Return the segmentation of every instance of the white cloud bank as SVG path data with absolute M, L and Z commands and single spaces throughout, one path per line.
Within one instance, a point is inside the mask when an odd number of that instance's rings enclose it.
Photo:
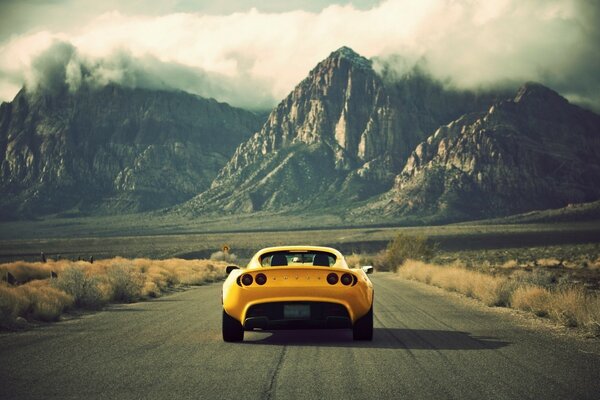
M 270 107 L 285 96 L 317 63 L 335 49 L 345 44 L 366 57 L 387 57 L 398 53 L 410 64 L 423 59 L 433 75 L 461 87 L 476 87 L 505 82 L 538 81 L 585 105 L 600 109 L 600 29 L 596 23 L 600 18 L 599 6 L 589 0 L 504 0 L 488 1 L 466 0 L 387 0 L 369 9 L 332 5 L 319 12 L 292 11 L 276 13 L 259 12 L 255 9 L 226 15 L 206 15 L 195 13 L 179 13 L 160 16 L 123 15 L 117 11 L 103 14 L 82 26 L 63 32 L 41 31 L 12 37 L 0 45 L 0 100 L 9 101 L 24 83 L 40 84 L 50 72 L 74 86 L 83 79 L 91 79 L 98 83 L 116 82 L 134 86 L 181 89 L 241 106 L 256 109 Z M 63 62 L 67 66 L 64 72 L 46 68 L 49 64 Z

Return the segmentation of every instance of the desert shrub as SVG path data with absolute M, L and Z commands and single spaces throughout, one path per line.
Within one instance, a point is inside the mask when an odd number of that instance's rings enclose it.
M 182 276 L 181 281 L 182 284 L 191 285 L 201 285 L 207 283 L 214 282 L 224 277 L 223 270 L 218 268 L 213 264 L 209 263 L 201 263 L 197 264 L 193 264 L 187 268 L 187 273 Z
M 407 279 L 419 281 L 424 283 L 431 284 L 431 275 L 435 272 L 431 266 L 422 262 L 413 260 L 407 260 L 402 266 L 399 270 L 399 275 L 404 278 Z
M 160 297 L 161 293 L 160 289 L 156 283 L 152 281 L 146 281 L 143 288 L 142 289 L 142 296 L 145 296 L 155 298 Z
M 350 255 L 345 257 L 347 265 L 351 268 L 360 268 L 368 265 L 373 266 L 373 268 L 379 271 L 385 271 L 384 259 L 385 257 L 385 253 L 386 252 L 382 251 L 372 255 L 360 254 L 354 253 Z
M 365 258 L 363 265 L 372 265 L 375 270 L 380 271 L 391 271 L 386 262 L 386 252 L 387 251 L 383 250 L 371 256 Z
M 53 287 L 63 291 L 73 297 L 75 306 L 88 309 L 100 309 L 107 301 L 106 297 L 101 289 L 101 283 L 98 276 L 90 276 L 79 266 L 73 265 L 66 268 L 62 272 L 58 277 L 52 281 Z
M 27 313 L 27 317 L 37 320 L 44 321 L 57 321 L 64 310 L 72 306 L 74 301 L 73 297 L 62 291 L 51 286 L 47 280 L 39 280 L 33 281 L 28 284 L 18 287 L 17 290 L 22 290 L 29 301 L 29 305 Z
M 118 302 L 124 302 L 129 303 L 140 299 L 145 285 L 145 280 L 141 272 L 134 271 L 131 266 L 123 266 L 117 265 L 107 269 L 106 281 L 109 285 L 110 295 L 110 300 Z
M 364 259 L 365 261 L 365 257 L 359 254 L 353 253 L 350 255 L 345 257 L 346 262 L 349 267 L 352 268 L 358 268 L 362 265 L 366 265 L 362 263 Z
M 548 316 L 548 306 L 552 296 L 552 293 L 547 289 L 540 287 L 527 285 L 516 288 L 510 299 L 510 304 L 513 308 L 532 312 L 539 316 Z
M 21 317 L 43 321 L 53 321 L 58 319 L 65 309 L 70 308 L 73 304 L 73 298 L 64 292 L 55 288 L 50 286 L 48 281 L 36 280 L 20 286 L 11 286 L 4 284 L 0 284 L 0 325 L 5 326 L 11 326 L 17 317 Z
M 29 306 L 27 297 L 21 292 L 16 290 L 16 287 L 11 286 L 3 282 L 0 282 L 0 326 L 4 326 L 4 327 L 12 325 L 17 317 L 24 314 Z
M 396 271 L 400 265 L 409 259 L 421 261 L 428 261 L 434 256 L 434 246 L 428 241 L 427 237 L 420 235 L 416 236 L 399 233 L 388 245 L 386 250 L 385 263 L 388 269 Z
M 549 313 L 550 317 L 560 322 L 566 326 L 572 327 L 585 326 L 589 321 L 588 296 L 582 287 L 571 287 L 561 289 L 554 292 L 549 305 Z

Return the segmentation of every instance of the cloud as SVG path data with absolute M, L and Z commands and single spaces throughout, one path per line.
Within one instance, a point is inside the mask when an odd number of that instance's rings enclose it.
M 263 110 L 271 107 L 275 100 L 263 90 L 264 84 L 255 80 L 245 80 L 237 76 L 226 76 L 174 63 L 164 62 L 150 55 L 135 57 L 126 49 L 117 49 L 102 57 L 96 58 L 80 54 L 74 45 L 63 41 L 55 41 L 44 51 L 34 57 L 31 62 L 31 67 L 26 71 L 25 82 L 28 88 L 34 90 L 57 91 L 66 88 L 71 91 L 75 91 L 83 85 L 90 87 L 101 87 L 110 84 L 118 84 L 125 87 L 167 90 L 183 90 L 209 98 L 211 97 L 250 109 Z
M 253 9 L 222 15 L 187 12 L 160 15 L 108 12 L 67 31 L 42 31 L 15 36 L 0 45 L 0 99 L 11 100 L 18 82 L 33 81 L 44 73 L 57 74 L 51 59 L 68 55 L 56 50 L 43 53 L 60 42 L 72 50 L 65 64 L 64 79 L 74 85 L 78 79 L 121 83 L 136 86 L 180 89 L 253 109 L 270 107 L 285 96 L 321 59 L 344 44 L 367 57 L 377 57 L 401 71 L 418 62 L 433 75 L 455 86 L 473 88 L 505 82 L 539 81 L 580 103 L 600 110 L 600 37 L 598 23 L 600 5 L 587 0 L 498 0 L 493 2 L 472 0 L 387 0 L 358 8 L 350 4 L 326 6 L 324 1 L 313 11 L 261 11 Z

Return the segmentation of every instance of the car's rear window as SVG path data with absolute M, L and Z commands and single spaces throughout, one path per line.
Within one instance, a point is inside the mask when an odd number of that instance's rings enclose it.
M 278 251 L 263 254 L 260 258 L 260 262 L 263 267 L 276 266 L 319 266 L 328 267 L 336 263 L 336 255 L 327 252 L 317 251 Z

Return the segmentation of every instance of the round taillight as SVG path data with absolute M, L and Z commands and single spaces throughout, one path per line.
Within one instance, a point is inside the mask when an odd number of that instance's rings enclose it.
M 255 280 L 258 285 L 263 285 L 266 283 L 267 279 L 266 275 L 262 274 L 264 273 L 260 273 L 256 275 Z
M 344 273 L 341 278 L 340 280 L 343 285 L 349 285 L 351 284 L 353 280 L 352 276 L 348 273 Z
M 327 282 L 332 285 L 336 284 L 338 282 L 338 278 L 337 274 L 333 273 L 329 273 L 327 277 Z
M 253 279 L 251 275 L 247 274 L 246 274 L 242 276 L 241 280 L 244 285 L 247 286 L 251 285 L 253 283 Z

